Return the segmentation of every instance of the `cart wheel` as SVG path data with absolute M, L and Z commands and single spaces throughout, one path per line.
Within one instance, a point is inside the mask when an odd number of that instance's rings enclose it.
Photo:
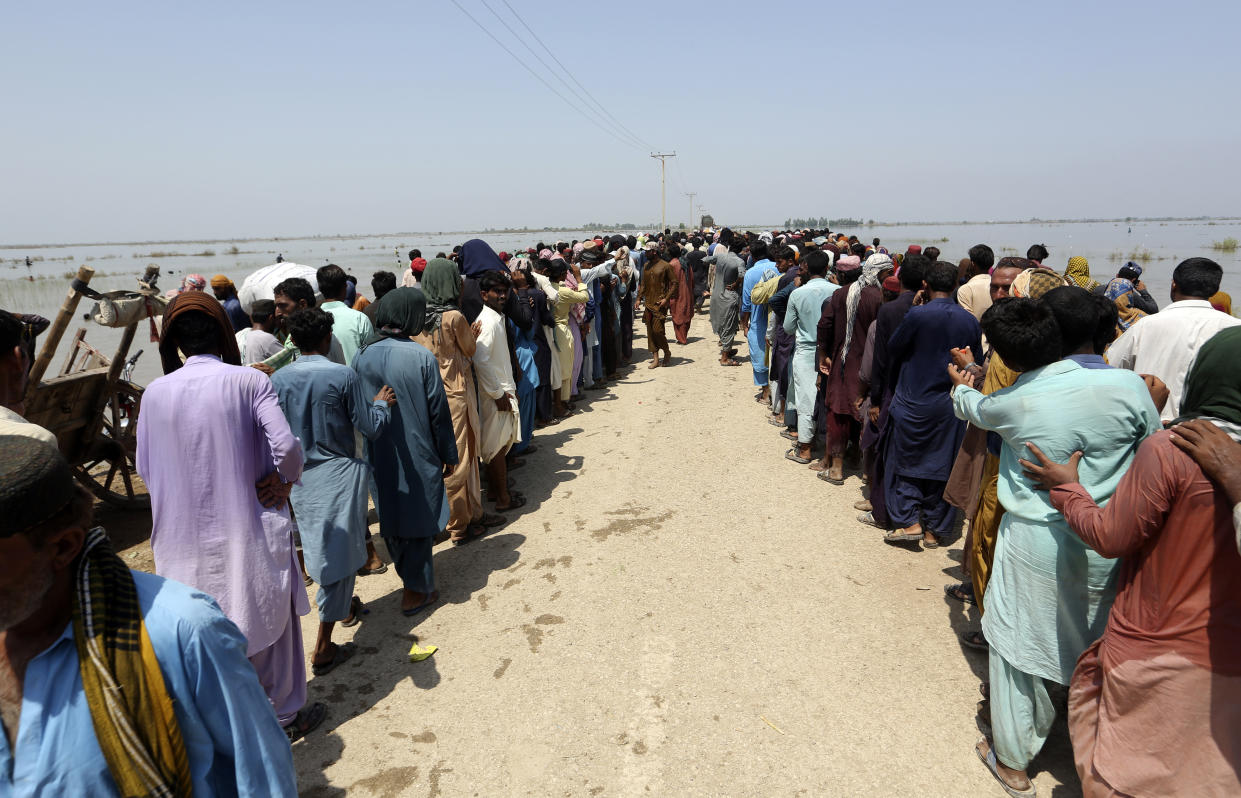
M 150 507 L 150 498 L 136 470 L 135 460 L 137 421 L 142 391 L 141 387 L 126 381 L 120 381 L 103 412 L 103 419 L 99 436 L 86 460 L 73 467 L 78 480 L 97 497 L 114 506 L 124 509 L 145 509 Z

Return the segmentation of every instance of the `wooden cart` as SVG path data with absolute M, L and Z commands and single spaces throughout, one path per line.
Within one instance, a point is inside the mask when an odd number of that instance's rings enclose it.
M 98 498 L 116 506 L 129 509 L 149 508 L 151 500 L 135 469 L 138 416 L 143 388 L 122 377 L 128 352 L 142 318 L 124 327 L 119 345 L 110 359 L 85 342 L 86 328 L 78 329 L 58 376 L 42 380 L 82 297 L 91 294 L 88 287 L 95 270 L 83 265 L 77 275 L 32 367 L 25 402 L 25 419 L 51 431 L 58 438 L 59 448 L 71 465 L 78 480 Z M 158 291 L 144 286 L 139 293 L 156 297 Z

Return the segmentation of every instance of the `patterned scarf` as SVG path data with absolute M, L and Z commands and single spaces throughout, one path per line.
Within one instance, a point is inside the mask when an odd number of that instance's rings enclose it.
M 854 329 L 854 322 L 862 291 L 866 286 L 877 286 L 879 282 L 879 275 L 883 270 L 892 266 L 892 262 L 889 256 L 881 253 L 870 255 L 862 266 L 862 275 L 850 285 L 846 299 L 847 307 L 845 330 L 845 338 L 840 359 L 841 366 L 847 361 Z
M 573 321 L 579 325 L 583 323 L 585 319 L 586 308 L 584 303 L 576 303 L 571 306 L 570 315 Z M 580 284 L 571 269 L 566 274 L 563 284 L 573 291 L 584 290 L 584 288 L 580 288 Z
M 1147 314 L 1133 305 L 1132 300 L 1136 290 L 1133 284 L 1130 280 L 1122 278 L 1114 278 L 1108 284 L 1103 295 L 1116 305 L 1118 313 L 1117 335 L 1122 334 Z
M 113 551 L 109 539 L 100 527 L 89 531 L 76 573 L 73 625 L 83 685 L 96 736 L 121 796 L 189 796 L 192 791 L 188 757 L 173 707 L 141 615 L 133 575 Z
M 1069 259 L 1064 277 L 1080 287 L 1089 291 L 1094 291 L 1100 284 L 1091 277 L 1087 258 L 1079 256 L 1074 256 Z

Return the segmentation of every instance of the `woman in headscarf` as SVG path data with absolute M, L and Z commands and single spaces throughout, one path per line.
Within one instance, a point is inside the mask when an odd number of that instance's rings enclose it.
M 1130 280 L 1117 277 L 1109 282 L 1104 292 L 1104 296 L 1115 304 L 1118 312 L 1117 331 L 1117 336 L 1121 335 L 1135 323 L 1146 316 L 1146 312 L 1135 306 L 1135 299 L 1141 300 L 1134 285 Z
M 1121 558 L 1115 598 L 1104 633 L 1077 661 L 1069 692 L 1069 724 L 1077 768 L 1085 796 L 1140 795 L 1241 795 L 1241 590 L 1241 558 L 1235 545 L 1231 503 L 1187 452 L 1212 425 L 1241 442 L 1241 327 L 1220 331 L 1203 345 L 1187 377 L 1179 422 L 1187 424 L 1146 437 L 1105 508 L 1100 508 L 1078 482 L 1077 456 L 1059 466 L 1032 448 L 1039 465 L 1023 463 L 1038 487 L 1050 491 L 1051 505 L 1063 514 L 1073 532 L 1103 557 Z
M 463 280 L 455 264 L 446 259 L 437 258 L 428 262 L 421 278 L 421 289 L 426 298 L 426 313 L 422 328 L 412 339 L 433 353 L 437 360 L 452 420 L 460 465 L 444 480 L 450 514 L 447 530 L 454 545 L 460 545 L 482 534 L 486 526 L 502 523 L 504 517 L 493 514 L 485 516 L 483 511 L 479 462 L 481 427 L 478 414 L 478 402 L 471 360 L 475 351 L 475 333 L 458 308 Z
M 554 320 L 546 296 L 533 279 L 529 259 L 520 259 L 521 266 L 512 272 L 513 287 L 517 294 L 517 300 L 536 321 L 526 329 L 520 329 L 509 320 L 507 332 L 514 342 L 518 369 L 515 373 L 520 426 L 520 440 L 512 449 L 513 456 L 537 451 L 531 444 L 536 414 L 536 393 L 549 370 L 550 352 L 543 331 L 545 325 L 554 325 Z
M 459 460 L 453 420 L 436 356 L 412 339 L 425 330 L 426 300 L 421 289 L 401 287 L 387 293 L 380 302 L 376 312 L 377 338 L 360 350 L 352 363 L 367 390 L 376 395 L 382 386 L 390 385 L 398 399 L 386 434 L 368 443 L 367 452 L 374 476 L 374 496 L 382 534 L 404 587 L 400 608 L 407 617 L 438 602 L 431 554 L 434 536 L 447 528 L 450 513 L 443 480 L 457 469 Z
M 1087 258 L 1080 256 L 1074 256 L 1069 259 L 1064 275 L 1065 279 L 1089 291 L 1094 291 L 1100 284 L 1091 275 Z

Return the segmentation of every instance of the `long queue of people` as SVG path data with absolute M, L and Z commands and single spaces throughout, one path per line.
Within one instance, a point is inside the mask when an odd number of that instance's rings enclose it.
M 163 313 L 159 349 L 164 375 L 145 388 L 137 424 L 136 466 L 151 496 L 154 575 L 131 572 L 92 523 L 92 502 L 57 449 L 56 435 L 22 418 L 35 342 L 48 320 L 0 311 L 0 562 L 0 682 L 5 735 L 0 753 L 0 784 L 16 795 L 87 794 L 109 780 L 124 794 L 296 794 L 289 744 L 312 732 L 327 715 L 323 703 L 307 703 L 306 659 L 299 617 L 311 611 L 306 588 L 314 583 L 319 625 L 308 663 L 322 677 L 357 654 L 356 646 L 331 641 L 335 625 L 352 626 L 370 611 L 354 593 L 357 578 L 385 572 L 389 567 L 369 534 L 368 509 L 373 497 L 383 546 L 403 585 L 398 609 L 411 618 L 438 604 L 432 549 L 438 539 L 462 546 L 512 518 L 527 501 L 508 475 L 531 450 L 534 425 L 555 425 L 630 362 L 639 288 L 650 341 L 659 341 L 667 318 L 680 319 L 678 271 L 661 258 L 662 245 L 615 237 L 532 249 L 515 259 L 475 239 L 446 256 L 424 261 L 415 250 L 407 274 L 376 273 L 373 302 L 356 295 L 356 282 L 336 264 L 317 269 L 314 282 L 293 276 L 275 285 L 272 298 L 243 307 L 228 276 L 187 275 Z M 62 755 L 70 739 L 77 756 Z
M 737 324 L 747 340 L 756 401 L 791 447 L 784 456 L 840 487 L 851 471 L 860 476 L 859 519 L 886 543 L 925 552 L 946 545 L 965 518 L 964 582 L 944 587 L 948 596 L 978 607 L 982 625 L 961 641 L 990 655 L 979 713 L 989 733 L 975 746 L 978 757 L 1009 795 L 1035 795 L 1026 769 L 1050 734 L 1057 709 L 1047 686 L 1068 685 L 1068 721 L 1079 775 L 1086 795 L 1236 795 L 1241 789 L 1241 446 L 1241 320 L 1232 318 L 1219 264 L 1201 256 L 1181 262 L 1173 273 L 1170 303 L 1161 309 L 1141 282 L 1141 265 L 1129 262 L 1106 284 L 1092 280 L 1086 258 L 1073 257 L 1063 272 L 1052 269 L 1044 246 L 997 262 L 990 247 L 978 244 L 960 264 L 940 260 L 938 249 L 913 246 L 894 257 L 878 245 L 821 230 L 738 236 L 722 230 L 709 257 L 723 266 L 723 303 L 711 312 L 724 366 L 735 365 Z
M 945 263 L 931 247 L 896 254 L 826 231 L 742 234 L 725 229 L 540 244 L 510 257 L 475 239 L 429 260 L 413 250 L 406 273 L 376 272 L 369 301 L 338 265 L 278 284 L 271 299 L 243 308 L 228 277 L 187 277 L 164 313 L 159 353 L 165 374 L 145 389 L 138 421 L 137 467 L 151 493 L 156 576 L 130 572 L 90 522 L 90 497 L 76 487 L 51 433 L 20 418 L 39 320 L 0 312 L 0 515 L 5 757 L 15 794 L 78 793 L 109 777 L 126 793 L 199 790 L 291 795 L 295 788 L 289 744 L 316 729 L 327 710 L 308 700 L 300 616 L 310 612 L 306 586 L 314 582 L 319 626 L 308 664 L 321 677 L 360 652 L 331 640 L 335 624 L 353 625 L 369 611 L 354 593 L 357 578 L 395 569 L 403 585 L 398 610 L 413 618 L 439 602 L 431 549 L 441 537 L 462 546 L 511 519 L 527 501 L 509 472 L 521 466 L 538 428 L 556 424 L 626 370 L 640 312 L 653 369 L 673 363 L 666 325 L 686 345 L 692 316 L 708 299 L 722 367 L 740 367 L 738 334 L 744 336 L 760 411 L 790 444 L 786 457 L 846 490 L 851 471 L 864 479 L 859 518 L 892 546 L 936 550 L 954 537 L 958 515 L 967 516 L 966 579 L 947 594 L 987 610 L 966 643 L 990 651 L 986 714 L 992 734 L 977 745 L 978 755 L 1010 795 L 1034 794 L 1025 769 L 1044 743 L 1056 711 L 1046 685 L 1070 683 L 1069 721 L 1081 779 L 1089 794 L 1236 794 L 1241 752 L 1241 600 L 1231 588 L 1241 574 L 1241 322 L 1214 309 L 1222 270 L 1204 257 L 1187 260 L 1173 274 L 1172 303 L 1159 309 L 1132 264 L 1100 287 L 1079 258 L 1057 273 L 1042 249 L 999 261 L 981 244 L 960 264 Z M 383 549 L 368 538 L 369 499 L 374 499 Z M 83 741 L 71 761 L 59 754 L 65 739 Z M 121 684 L 124 702 L 107 698 Z

